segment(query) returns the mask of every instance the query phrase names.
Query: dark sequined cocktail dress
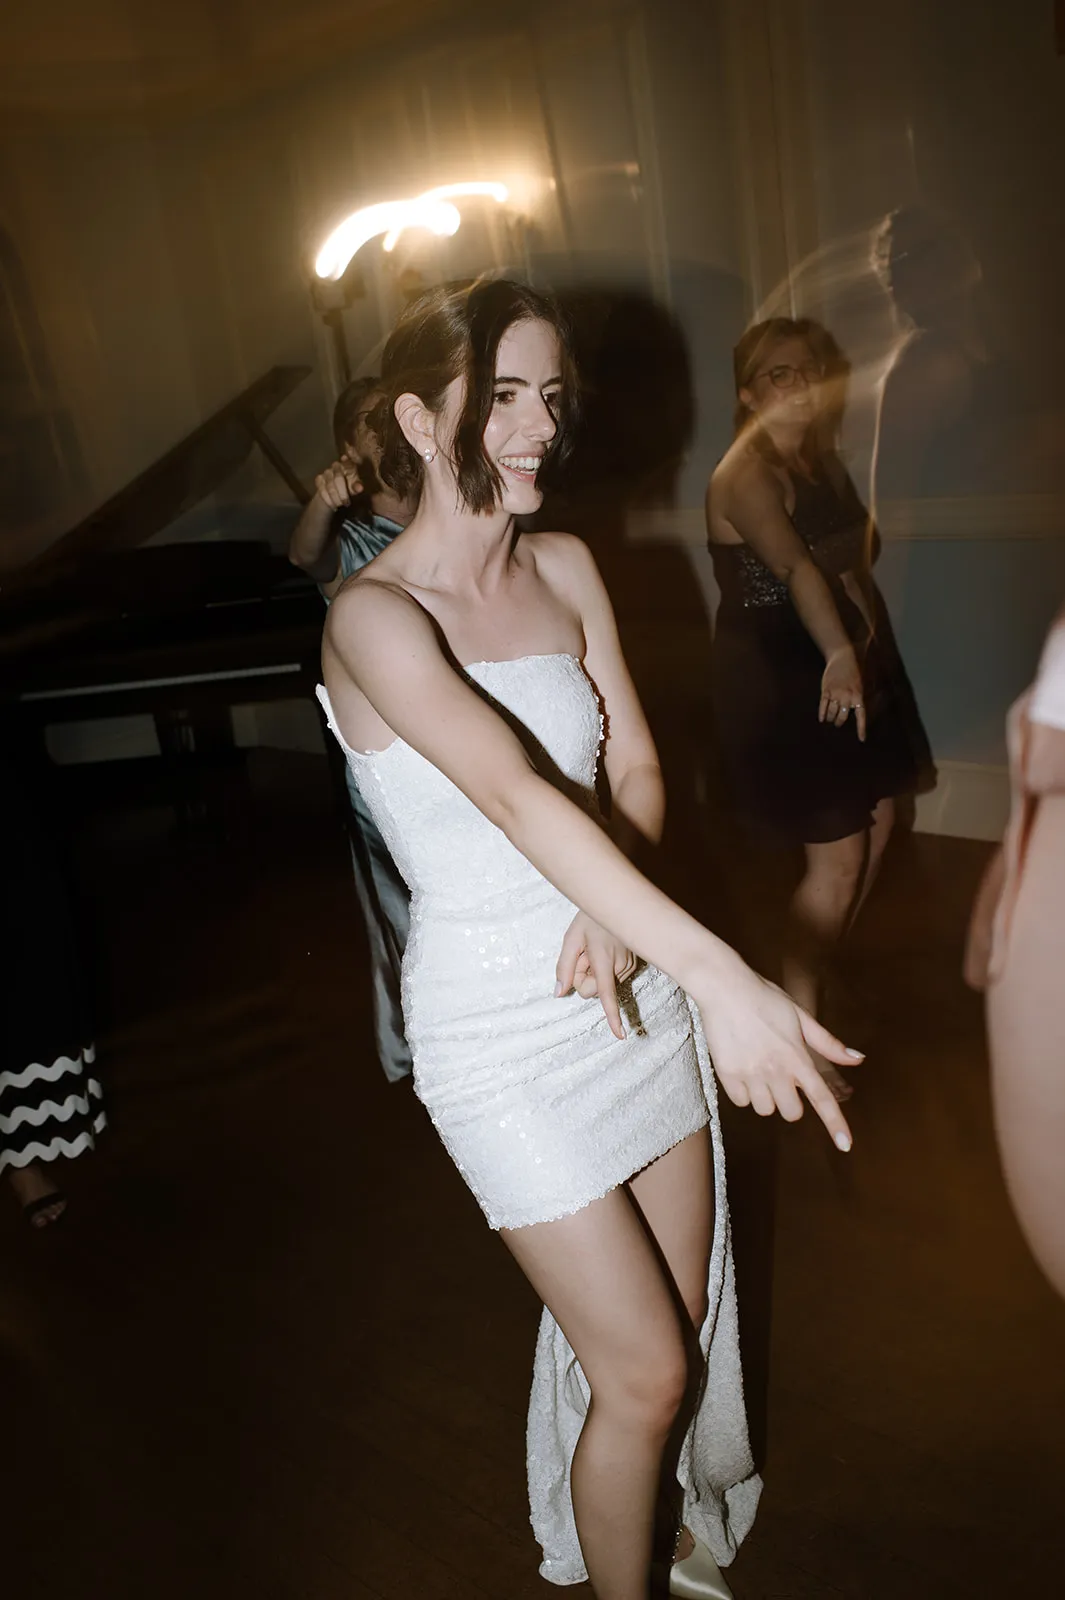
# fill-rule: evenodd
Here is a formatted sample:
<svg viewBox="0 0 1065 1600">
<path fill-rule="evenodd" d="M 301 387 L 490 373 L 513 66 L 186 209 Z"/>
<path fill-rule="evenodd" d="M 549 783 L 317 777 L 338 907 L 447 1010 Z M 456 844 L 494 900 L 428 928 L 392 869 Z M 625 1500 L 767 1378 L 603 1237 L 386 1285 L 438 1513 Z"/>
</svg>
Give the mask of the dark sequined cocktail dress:
<svg viewBox="0 0 1065 1600">
<path fill-rule="evenodd" d="M 732 797 L 741 819 L 761 833 L 791 843 L 829 842 L 863 830 L 879 800 L 924 791 L 935 782 L 931 751 L 882 596 L 869 578 L 866 545 L 867 514 L 849 478 L 840 490 L 826 476 L 810 481 L 796 476 L 793 525 L 827 579 L 844 626 L 859 652 L 868 725 L 866 743 L 859 740 L 853 715 L 842 728 L 817 721 L 825 659 L 796 612 L 788 591 L 747 544 L 710 544 L 721 600 L 716 622 L 713 694 L 720 751 Z M 838 576 L 846 571 L 865 572 L 874 625 L 872 632 Z"/>
</svg>

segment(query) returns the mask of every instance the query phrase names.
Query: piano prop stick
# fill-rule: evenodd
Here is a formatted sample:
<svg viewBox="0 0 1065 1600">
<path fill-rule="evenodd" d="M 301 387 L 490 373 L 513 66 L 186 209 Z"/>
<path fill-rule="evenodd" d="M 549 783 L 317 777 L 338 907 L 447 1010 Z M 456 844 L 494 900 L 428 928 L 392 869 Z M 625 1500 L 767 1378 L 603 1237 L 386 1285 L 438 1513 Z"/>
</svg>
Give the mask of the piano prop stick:
<svg viewBox="0 0 1065 1600">
<path fill-rule="evenodd" d="M 308 491 L 263 426 L 270 414 L 310 372 L 307 367 L 276 367 L 219 410 L 4 586 L 0 599 L 0 711 L 42 736 L 49 724 L 150 713 L 155 721 L 161 752 L 176 784 L 175 803 L 184 818 L 201 813 L 198 767 L 235 755 L 229 709 L 236 704 L 312 697 L 318 674 L 323 613 L 318 590 L 264 540 L 226 540 L 144 545 L 219 487 L 258 446 L 298 503 L 307 503 Z"/>
</svg>

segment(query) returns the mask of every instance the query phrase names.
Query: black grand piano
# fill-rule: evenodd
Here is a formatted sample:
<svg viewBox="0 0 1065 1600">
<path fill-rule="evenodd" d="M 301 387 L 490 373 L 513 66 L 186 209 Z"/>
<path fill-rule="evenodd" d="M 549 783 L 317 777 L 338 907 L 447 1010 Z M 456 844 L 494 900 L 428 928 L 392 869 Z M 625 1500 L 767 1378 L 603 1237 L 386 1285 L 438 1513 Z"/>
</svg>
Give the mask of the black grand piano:
<svg viewBox="0 0 1065 1600">
<path fill-rule="evenodd" d="M 192 757 L 232 747 L 230 707 L 237 704 L 312 696 L 318 678 L 323 608 L 317 589 L 264 539 L 225 539 L 145 545 L 221 486 L 256 448 L 262 451 L 301 505 L 309 494 L 263 426 L 268 416 L 310 372 L 307 367 L 275 367 L 196 429 L 0 589 L 0 715 L 41 736 L 47 725 L 148 712 L 154 717 L 164 761 L 187 768 Z"/>
</svg>

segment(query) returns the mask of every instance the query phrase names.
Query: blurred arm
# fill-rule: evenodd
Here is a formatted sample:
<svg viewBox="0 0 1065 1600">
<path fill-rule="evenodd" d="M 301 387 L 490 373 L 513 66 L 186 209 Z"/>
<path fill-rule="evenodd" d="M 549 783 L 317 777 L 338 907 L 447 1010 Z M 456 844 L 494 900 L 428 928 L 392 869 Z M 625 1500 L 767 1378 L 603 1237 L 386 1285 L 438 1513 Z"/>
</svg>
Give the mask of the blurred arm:
<svg viewBox="0 0 1065 1600">
<path fill-rule="evenodd" d="M 725 511 L 728 521 L 778 580 L 786 584 L 801 621 L 827 661 L 854 650 L 826 581 L 786 513 L 781 486 L 761 461 L 749 461 L 738 468 Z"/>
<path fill-rule="evenodd" d="M 290 539 L 288 553 L 290 562 L 308 574 L 313 580 L 324 588 L 333 587 L 339 575 L 339 550 L 334 521 L 335 510 L 316 493 L 304 508 Z"/>
<path fill-rule="evenodd" d="M 344 455 L 315 479 L 315 493 L 301 515 L 289 543 L 289 560 L 316 581 L 330 599 L 341 581 L 335 513 L 350 504 L 353 498 L 362 492 L 362 484 L 354 463 Z"/>
</svg>

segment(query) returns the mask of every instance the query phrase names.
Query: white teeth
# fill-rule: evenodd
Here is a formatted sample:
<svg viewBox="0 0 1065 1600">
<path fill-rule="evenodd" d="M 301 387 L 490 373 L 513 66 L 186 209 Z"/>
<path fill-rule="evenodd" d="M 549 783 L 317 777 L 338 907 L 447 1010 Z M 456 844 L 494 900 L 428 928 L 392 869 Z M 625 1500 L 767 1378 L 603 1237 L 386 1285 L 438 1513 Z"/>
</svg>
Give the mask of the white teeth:
<svg viewBox="0 0 1065 1600">
<path fill-rule="evenodd" d="M 543 459 L 537 456 L 526 456 L 524 457 L 503 457 L 499 458 L 501 464 L 514 470 L 526 472 L 537 472 Z"/>
</svg>

